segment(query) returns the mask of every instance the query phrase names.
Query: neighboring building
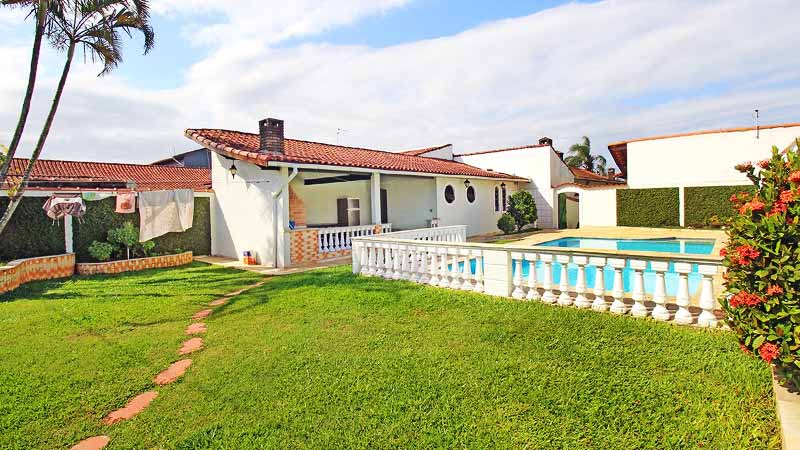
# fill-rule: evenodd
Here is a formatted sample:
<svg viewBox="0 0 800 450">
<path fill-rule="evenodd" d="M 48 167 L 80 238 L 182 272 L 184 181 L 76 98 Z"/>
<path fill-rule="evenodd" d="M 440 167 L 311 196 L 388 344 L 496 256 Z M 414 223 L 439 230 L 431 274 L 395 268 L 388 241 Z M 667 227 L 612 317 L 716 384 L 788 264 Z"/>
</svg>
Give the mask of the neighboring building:
<svg viewBox="0 0 800 450">
<path fill-rule="evenodd" d="M 204 148 L 194 150 L 178 154 L 166 159 L 161 160 L 151 163 L 153 165 L 193 168 L 201 168 L 210 169 L 211 165 L 211 158 L 210 151 Z"/>
</svg>

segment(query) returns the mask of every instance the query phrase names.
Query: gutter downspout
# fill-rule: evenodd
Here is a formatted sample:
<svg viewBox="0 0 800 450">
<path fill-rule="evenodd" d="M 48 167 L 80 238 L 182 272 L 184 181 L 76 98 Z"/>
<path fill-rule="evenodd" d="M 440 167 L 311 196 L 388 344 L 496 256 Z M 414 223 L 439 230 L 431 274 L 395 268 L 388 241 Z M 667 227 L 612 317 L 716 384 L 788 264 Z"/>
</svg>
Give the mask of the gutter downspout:
<svg viewBox="0 0 800 450">
<path fill-rule="evenodd" d="M 299 171 L 297 167 L 293 165 L 291 173 L 285 182 L 279 187 L 277 191 L 272 194 L 274 208 L 273 215 L 274 219 L 273 236 L 274 246 L 273 263 L 272 268 L 278 268 L 278 244 L 279 226 L 282 226 L 283 219 L 283 215 L 279 214 L 278 207 L 277 198 L 281 195 L 283 191 L 296 176 L 298 175 Z"/>
</svg>

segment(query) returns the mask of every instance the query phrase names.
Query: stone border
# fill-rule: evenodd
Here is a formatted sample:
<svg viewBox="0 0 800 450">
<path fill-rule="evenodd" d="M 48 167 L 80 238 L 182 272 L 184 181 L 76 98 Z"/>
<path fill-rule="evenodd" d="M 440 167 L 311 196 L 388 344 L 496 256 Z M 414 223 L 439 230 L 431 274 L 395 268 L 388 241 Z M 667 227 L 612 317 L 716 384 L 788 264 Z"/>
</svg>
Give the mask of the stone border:
<svg viewBox="0 0 800 450">
<path fill-rule="evenodd" d="M 80 275 L 116 274 L 120 273 L 150 269 L 173 267 L 189 264 L 193 261 L 193 252 L 186 252 L 179 254 L 117 261 L 98 263 L 79 263 L 76 267 L 76 272 Z"/>
<path fill-rule="evenodd" d="M 69 254 L 57 255 L 15 260 L 0 268 L 0 294 L 11 291 L 28 282 L 71 277 L 75 271 L 75 253 L 69 253 Z"/>
<path fill-rule="evenodd" d="M 777 374 L 773 371 L 773 388 L 775 395 L 775 404 L 780 425 L 783 445 L 783 450 L 800 450 L 800 392 L 796 389 L 780 385 L 781 381 Z"/>
</svg>

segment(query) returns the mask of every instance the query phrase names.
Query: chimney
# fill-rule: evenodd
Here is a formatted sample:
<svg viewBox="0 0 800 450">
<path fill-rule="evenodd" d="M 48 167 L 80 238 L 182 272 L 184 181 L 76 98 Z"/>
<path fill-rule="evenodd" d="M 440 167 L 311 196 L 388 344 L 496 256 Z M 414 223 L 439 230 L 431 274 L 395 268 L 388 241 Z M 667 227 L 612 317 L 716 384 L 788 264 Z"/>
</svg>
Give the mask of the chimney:
<svg viewBox="0 0 800 450">
<path fill-rule="evenodd" d="M 269 118 L 260 121 L 259 124 L 260 146 L 259 152 L 269 152 L 284 153 L 284 120 Z"/>
<path fill-rule="evenodd" d="M 539 139 L 539 145 L 546 145 L 552 147 L 553 141 L 551 138 L 547 137 L 543 137 Z"/>
<path fill-rule="evenodd" d="M 616 174 L 616 172 L 615 168 L 608 168 L 607 172 L 609 178 L 614 179 Z"/>
</svg>

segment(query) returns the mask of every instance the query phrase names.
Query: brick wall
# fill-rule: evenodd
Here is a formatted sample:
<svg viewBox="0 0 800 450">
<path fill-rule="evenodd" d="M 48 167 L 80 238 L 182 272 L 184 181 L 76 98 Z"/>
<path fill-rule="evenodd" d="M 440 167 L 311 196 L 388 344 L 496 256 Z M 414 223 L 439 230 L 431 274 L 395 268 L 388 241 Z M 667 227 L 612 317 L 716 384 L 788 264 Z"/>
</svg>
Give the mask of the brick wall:
<svg viewBox="0 0 800 450">
<path fill-rule="evenodd" d="M 193 261 L 193 252 L 186 252 L 179 254 L 137 259 L 98 263 L 82 263 L 77 265 L 77 272 L 81 275 L 112 274 L 158 268 L 174 267 L 188 264 Z"/>
<path fill-rule="evenodd" d="M 13 261 L 4 267 L 0 267 L 0 294 L 13 290 L 25 283 L 33 281 L 45 280 L 70 277 L 74 274 L 75 268 L 75 254 L 60 255 L 32 258 Z"/>
<path fill-rule="evenodd" d="M 290 220 L 293 220 L 297 226 L 307 226 L 307 218 L 306 209 L 303 200 L 298 196 L 294 190 L 290 186 L 289 191 L 289 212 Z"/>
<path fill-rule="evenodd" d="M 353 253 L 349 250 L 343 250 L 321 253 L 319 250 L 319 236 L 318 229 L 300 229 L 290 231 L 290 262 L 292 266 L 296 266 L 311 265 L 322 260 L 332 259 L 349 256 Z M 380 234 L 383 228 L 379 225 L 374 225 L 374 234 Z"/>
</svg>

